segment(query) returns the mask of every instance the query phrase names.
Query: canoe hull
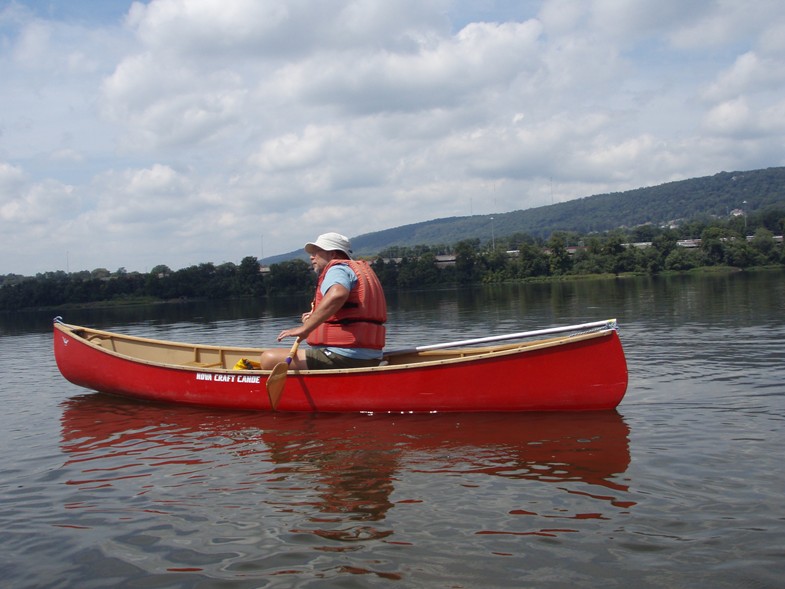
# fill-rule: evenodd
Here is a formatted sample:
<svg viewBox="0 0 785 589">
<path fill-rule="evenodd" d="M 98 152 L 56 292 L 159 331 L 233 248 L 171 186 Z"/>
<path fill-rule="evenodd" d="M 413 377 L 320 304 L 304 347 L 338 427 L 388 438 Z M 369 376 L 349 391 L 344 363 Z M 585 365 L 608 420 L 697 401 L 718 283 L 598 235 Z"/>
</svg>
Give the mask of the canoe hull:
<svg viewBox="0 0 785 589">
<path fill-rule="evenodd" d="M 554 345 L 533 346 L 519 350 L 505 350 L 465 360 L 441 360 L 360 370 L 293 371 L 289 374 L 277 409 L 281 411 L 316 412 L 446 412 L 511 411 L 583 411 L 612 409 L 618 405 L 626 392 L 628 377 L 624 353 L 616 329 L 610 329 L 584 339 L 578 338 Z M 106 393 L 150 401 L 186 404 L 219 408 L 267 411 L 272 410 L 265 387 L 268 371 L 242 371 L 193 367 L 140 360 L 99 346 L 79 335 L 79 327 L 55 322 L 54 357 L 63 376 L 76 385 Z M 169 343 L 158 342 L 163 349 Z"/>
</svg>

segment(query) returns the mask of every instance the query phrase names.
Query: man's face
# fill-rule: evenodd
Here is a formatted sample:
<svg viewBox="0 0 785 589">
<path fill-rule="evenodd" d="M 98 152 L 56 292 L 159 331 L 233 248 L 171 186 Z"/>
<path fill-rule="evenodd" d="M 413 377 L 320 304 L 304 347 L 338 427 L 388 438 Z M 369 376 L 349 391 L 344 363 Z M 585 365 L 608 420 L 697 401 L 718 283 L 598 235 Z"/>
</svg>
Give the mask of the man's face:
<svg viewBox="0 0 785 589">
<path fill-rule="evenodd" d="M 322 271 L 335 256 L 335 252 L 327 251 L 320 249 L 315 249 L 313 253 L 310 254 L 310 258 L 312 266 L 317 274 L 321 274 Z"/>
</svg>

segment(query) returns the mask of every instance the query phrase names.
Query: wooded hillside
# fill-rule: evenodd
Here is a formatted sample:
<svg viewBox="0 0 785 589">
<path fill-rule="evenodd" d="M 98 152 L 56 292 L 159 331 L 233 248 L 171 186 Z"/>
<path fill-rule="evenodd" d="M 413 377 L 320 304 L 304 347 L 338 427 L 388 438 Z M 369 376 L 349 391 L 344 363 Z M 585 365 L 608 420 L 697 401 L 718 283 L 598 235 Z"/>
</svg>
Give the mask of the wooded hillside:
<svg viewBox="0 0 785 589">
<path fill-rule="evenodd" d="M 785 166 L 744 172 L 723 172 L 710 176 L 674 182 L 622 192 L 596 195 L 557 204 L 506 213 L 437 219 L 357 236 L 352 238 L 355 254 L 371 256 L 383 250 L 396 246 L 451 244 L 468 239 L 479 239 L 483 242 L 491 241 L 492 233 L 497 239 L 519 233 L 546 239 L 555 231 L 568 231 L 582 233 L 600 232 L 622 227 L 633 227 L 649 223 L 659 226 L 682 220 L 709 216 L 727 218 L 735 208 L 750 214 L 769 208 L 785 208 Z M 299 256 L 301 251 L 265 260 L 274 261 Z"/>
</svg>

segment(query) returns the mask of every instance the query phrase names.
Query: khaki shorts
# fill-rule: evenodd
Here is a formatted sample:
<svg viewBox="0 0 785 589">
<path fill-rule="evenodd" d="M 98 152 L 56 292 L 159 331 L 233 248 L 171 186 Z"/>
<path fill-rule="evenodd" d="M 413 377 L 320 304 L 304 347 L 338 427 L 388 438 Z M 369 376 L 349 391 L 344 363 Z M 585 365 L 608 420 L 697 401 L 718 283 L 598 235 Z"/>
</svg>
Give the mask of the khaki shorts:
<svg viewBox="0 0 785 589">
<path fill-rule="evenodd" d="M 322 348 L 310 348 L 305 350 L 306 361 L 308 369 L 339 369 L 369 367 L 379 366 L 381 359 L 361 359 L 351 358 L 327 351 Z"/>
</svg>

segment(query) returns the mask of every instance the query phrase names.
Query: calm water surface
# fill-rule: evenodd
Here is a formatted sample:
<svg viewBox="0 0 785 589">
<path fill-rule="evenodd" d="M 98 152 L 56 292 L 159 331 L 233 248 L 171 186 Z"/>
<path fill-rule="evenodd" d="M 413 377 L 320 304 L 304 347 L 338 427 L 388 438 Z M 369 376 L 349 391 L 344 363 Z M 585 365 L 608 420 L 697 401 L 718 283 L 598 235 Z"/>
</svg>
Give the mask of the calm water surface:
<svg viewBox="0 0 785 589">
<path fill-rule="evenodd" d="M 391 296 L 390 347 L 401 347 L 618 317 L 629 366 L 630 387 L 618 411 L 598 414 L 504 415 L 299 415 L 220 412 L 129 402 L 82 390 L 61 379 L 51 356 L 51 314 L 31 313 L 0 317 L 0 442 L 0 569 L 5 587 L 153 588 L 416 587 L 470 588 L 491 587 L 781 587 L 785 569 L 785 478 L 781 465 L 785 443 L 785 274 L 769 273 L 539 285 L 511 285 L 469 290 Z M 297 317 L 307 301 L 290 300 L 216 305 L 183 305 L 67 313 L 66 321 L 154 337 L 205 343 L 271 345 L 275 334 Z"/>
</svg>

